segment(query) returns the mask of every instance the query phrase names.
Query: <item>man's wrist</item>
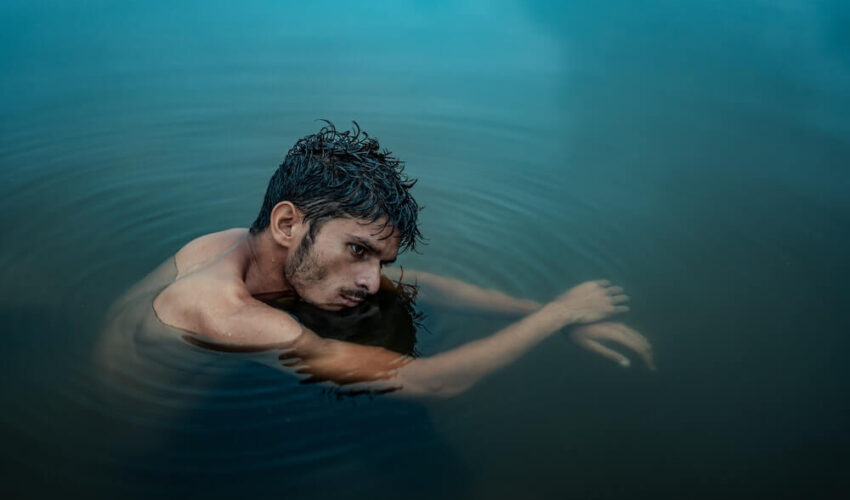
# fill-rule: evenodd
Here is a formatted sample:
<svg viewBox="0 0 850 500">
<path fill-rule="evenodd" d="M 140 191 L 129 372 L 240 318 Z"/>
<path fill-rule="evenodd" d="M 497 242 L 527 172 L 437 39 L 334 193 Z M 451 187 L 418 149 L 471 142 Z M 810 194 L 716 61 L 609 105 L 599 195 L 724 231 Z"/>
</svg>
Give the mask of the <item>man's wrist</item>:
<svg viewBox="0 0 850 500">
<path fill-rule="evenodd" d="M 540 314 L 549 322 L 552 329 L 557 330 L 569 326 L 578 322 L 577 314 L 573 310 L 566 308 L 561 304 L 557 302 L 550 302 L 538 310 L 536 314 Z"/>
</svg>

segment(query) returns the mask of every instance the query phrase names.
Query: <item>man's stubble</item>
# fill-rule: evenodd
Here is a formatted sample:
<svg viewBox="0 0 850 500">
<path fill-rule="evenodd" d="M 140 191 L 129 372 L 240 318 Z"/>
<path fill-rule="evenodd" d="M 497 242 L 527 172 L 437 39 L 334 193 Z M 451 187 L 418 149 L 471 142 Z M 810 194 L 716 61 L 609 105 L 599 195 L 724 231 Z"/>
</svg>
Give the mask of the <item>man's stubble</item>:
<svg viewBox="0 0 850 500">
<path fill-rule="evenodd" d="M 301 295 L 300 289 L 310 284 L 319 282 L 326 277 L 326 270 L 319 265 L 318 260 L 313 249 L 313 238 L 308 234 L 306 234 L 284 268 L 284 277 L 288 283 L 290 283 L 298 294 Z"/>
</svg>

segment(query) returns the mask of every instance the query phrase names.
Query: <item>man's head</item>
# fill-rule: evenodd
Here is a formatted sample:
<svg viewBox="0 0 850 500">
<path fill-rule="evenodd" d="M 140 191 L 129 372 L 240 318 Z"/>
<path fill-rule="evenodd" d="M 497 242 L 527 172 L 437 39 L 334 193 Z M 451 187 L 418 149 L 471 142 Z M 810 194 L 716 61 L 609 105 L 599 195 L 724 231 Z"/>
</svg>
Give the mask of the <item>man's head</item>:
<svg viewBox="0 0 850 500">
<path fill-rule="evenodd" d="M 378 141 L 360 129 L 356 123 L 353 131 L 338 132 L 331 122 L 317 132 L 296 141 L 270 180 L 260 212 L 249 230 L 255 235 L 269 226 L 271 212 L 275 205 L 283 201 L 290 201 L 302 212 L 305 222 L 312 223 L 311 234 L 315 236 L 325 221 L 338 217 L 348 217 L 373 223 L 383 218 L 399 234 L 402 251 L 413 248 L 420 237 L 417 221 L 419 208 L 409 191 L 416 182 L 403 174 L 403 163 L 385 149 L 381 150 Z"/>
<path fill-rule="evenodd" d="M 334 309 L 354 305 L 367 294 L 376 293 L 381 264 L 395 260 L 397 253 L 414 247 L 420 236 L 417 221 L 419 208 L 409 191 L 416 182 L 404 176 L 402 164 L 356 125 L 353 131 L 338 132 L 330 122 L 317 133 L 300 139 L 289 152 L 270 180 L 261 210 L 250 230 L 254 235 L 268 230 L 276 241 L 287 249 L 284 277 L 302 298 L 324 308 Z"/>
</svg>

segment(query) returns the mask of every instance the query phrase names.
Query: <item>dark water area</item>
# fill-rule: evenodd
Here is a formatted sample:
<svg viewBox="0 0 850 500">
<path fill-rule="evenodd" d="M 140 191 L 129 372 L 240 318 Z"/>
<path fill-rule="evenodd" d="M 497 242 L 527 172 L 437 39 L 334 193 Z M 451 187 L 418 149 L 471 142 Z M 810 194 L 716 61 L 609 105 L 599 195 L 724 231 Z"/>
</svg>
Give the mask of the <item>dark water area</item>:
<svg viewBox="0 0 850 500">
<path fill-rule="evenodd" d="M 384 3 L 194 2 L 4 2 L 0 10 L 0 315 L 4 344 L 0 352 L 0 492 L 9 499 L 85 494 L 115 498 L 260 495 L 277 498 L 507 498 L 836 498 L 849 487 L 850 423 L 847 304 L 850 290 L 850 6 L 840 1 L 691 2 L 388 2 Z M 544 302 L 588 279 L 610 279 L 632 296 L 631 311 L 618 318 L 651 340 L 659 370 L 652 373 L 635 361 L 627 370 L 555 336 L 459 397 L 445 401 L 402 401 L 382 396 L 344 398 L 238 355 L 186 345 L 150 348 L 115 379 L 101 380 L 92 362 L 110 303 L 190 240 L 208 232 L 251 224 L 269 177 L 295 139 L 319 129 L 318 117 L 346 128 L 353 119 L 401 158 L 414 178 L 428 245 L 398 263 Z M 511 319 L 426 305 L 415 349 L 425 357 L 490 334 Z"/>
</svg>

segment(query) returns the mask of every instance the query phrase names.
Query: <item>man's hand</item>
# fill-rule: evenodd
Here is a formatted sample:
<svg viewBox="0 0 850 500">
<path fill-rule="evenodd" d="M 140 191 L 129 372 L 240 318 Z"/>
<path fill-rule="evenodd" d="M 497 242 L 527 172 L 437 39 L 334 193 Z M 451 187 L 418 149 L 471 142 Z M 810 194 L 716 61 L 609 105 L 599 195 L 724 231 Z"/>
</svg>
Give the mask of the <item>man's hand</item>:
<svg viewBox="0 0 850 500">
<path fill-rule="evenodd" d="M 623 288 L 616 286 L 611 286 L 610 282 L 603 280 L 586 282 L 569 290 L 549 303 L 546 307 L 563 319 L 565 325 L 572 323 L 592 323 L 603 319 L 613 314 L 628 311 L 628 307 L 622 304 L 628 301 L 628 297 L 623 294 Z"/>
<path fill-rule="evenodd" d="M 606 341 L 618 343 L 629 348 L 638 354 L 651 371 L 656 369 L 653 359 L 652 348 L 648 340 L 641 334 L 623 324 L 610 322 L 601 322 L 592 324 L 575 326 L 569 330 L 568 334 L 571 339 L 583 348 L 607 358 L 625 367 L 629 367 L 631 363 L 627 357 L 602 344 L 600 341 Z"/>
</svg>

